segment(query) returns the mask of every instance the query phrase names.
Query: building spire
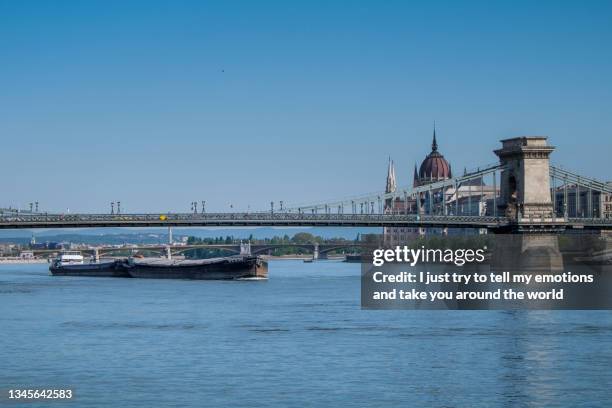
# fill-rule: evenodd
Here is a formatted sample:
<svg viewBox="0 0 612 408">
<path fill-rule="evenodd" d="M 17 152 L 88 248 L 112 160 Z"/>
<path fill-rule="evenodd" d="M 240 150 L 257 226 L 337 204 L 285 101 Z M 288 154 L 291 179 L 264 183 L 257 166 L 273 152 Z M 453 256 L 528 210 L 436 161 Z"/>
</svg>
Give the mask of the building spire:
<svg viewBox="0 0 612 408">
<path fill-rule="evenodd" d="M 416 161 L 414 167 L 413 185 L 414 187 L 418 186 L 418 182 L 419 178 L 418 175 Z"/>
<path fill-rule="evenodd" d="M 433 152 L 437 151 L 438 145 L 437 147 L 436 133 L 435 122 L 434 120 L 433 135 L 432 148 L 432 152 Z"/>
<path fill-rule="evenodd" d="M 390 193 L 395 192 L 397 188 L 395 175 L 394 164 L 390 156 L 389 158 L 387 180 L 385 193 Z"/>
</svg>

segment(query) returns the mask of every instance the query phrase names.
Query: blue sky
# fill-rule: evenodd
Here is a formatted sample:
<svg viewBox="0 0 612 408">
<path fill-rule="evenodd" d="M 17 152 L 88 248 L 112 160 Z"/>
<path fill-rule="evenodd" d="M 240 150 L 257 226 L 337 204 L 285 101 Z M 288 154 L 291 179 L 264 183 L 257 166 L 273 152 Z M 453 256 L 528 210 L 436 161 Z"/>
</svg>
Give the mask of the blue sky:
<svg viewBox="0 0 612 408">
<path fill-rule="evenodd" d="M 0 206 L 22 205 L 38 199 L 43 210 L 108 211 L 110 201 L 120 200 L 125 211 L 187 211 L 192 200 L 207 200 L 209 210 L 268 208 L 270 200 L 290 202 L 317 201 L 384 189 L 387 156 L 393 155 L 400 186 L 410 183 L 415 160 L 420 162 L 429 151 L 433 120 L 437 123 L 439 148 L 457 171 L 496 161 L 492 151 L 500 139 L 525 134 L 547 135 L 557 148 L 552 161 L 591 176 L 612 180 L 609 163 L 612 145 L 612 2 L 466 2 L 351 1 L 317 2 L 153 1 L 21 2 L 0 0 L 0 159 L 3 176 Z"/>
</svg>

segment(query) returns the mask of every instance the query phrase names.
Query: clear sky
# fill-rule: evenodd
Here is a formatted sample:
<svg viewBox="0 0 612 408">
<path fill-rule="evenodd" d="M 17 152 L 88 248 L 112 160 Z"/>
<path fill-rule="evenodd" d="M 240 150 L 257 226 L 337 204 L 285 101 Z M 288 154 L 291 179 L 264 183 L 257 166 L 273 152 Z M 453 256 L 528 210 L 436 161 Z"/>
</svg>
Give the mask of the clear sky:
<svg viewBox="0 0 612 408">
<path fill-rule="evenodd" d="M 548 135 L 557 149 L 552 160 L 586 175 L 612 180 L 612 2 L 576 1 L 476 2 L 340 1 L 24 1 L 0 0 L 0 167 L 3 174 L 0 206 L 22 205 L 38 199 L 42 210 L 109 211 L 110 201 L 120 200 L 125 211 L 187 211 L 192 200 L 207 200 L 209 210 L 268 208 L 270 200 L 290 202 L 318 201 L 384 189 L 387 155 L 394 157 L 399 185 L 411 183 L 413 165 L 429 152 L 433 120 L 437 125 L 439 148 L 457 171 L 493 162 L 499 139 L 527 134 Z"/>
</svg>

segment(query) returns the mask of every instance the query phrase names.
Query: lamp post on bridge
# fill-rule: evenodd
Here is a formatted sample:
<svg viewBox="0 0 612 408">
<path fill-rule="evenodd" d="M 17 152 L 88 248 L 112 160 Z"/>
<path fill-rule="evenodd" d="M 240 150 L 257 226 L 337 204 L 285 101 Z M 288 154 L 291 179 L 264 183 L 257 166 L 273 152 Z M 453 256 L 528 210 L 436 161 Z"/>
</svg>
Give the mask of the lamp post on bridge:
<svg viewBox="0 0 612 408">
<path fill-rule="evenodd" d="M 115 203 L 113 202 L 109 203 L 111 204 L 111 215 L 114 215 L 114 207 Z"/>
</svg>

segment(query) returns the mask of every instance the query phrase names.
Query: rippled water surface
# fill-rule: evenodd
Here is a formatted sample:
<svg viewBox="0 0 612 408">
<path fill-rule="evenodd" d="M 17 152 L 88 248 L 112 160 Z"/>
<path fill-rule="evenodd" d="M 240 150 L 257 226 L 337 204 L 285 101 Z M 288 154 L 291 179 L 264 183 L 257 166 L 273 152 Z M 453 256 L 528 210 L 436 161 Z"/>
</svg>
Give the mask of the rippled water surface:
<svg viewBox="0 0 612 408">
<path fill-rule="evenodd" d="M 73 388 L 76 398 L 70 402 L 14 404 L 10 406 L 93 407 L 107 406 L 138 407 L 183 406 L 276 407 L 404 406 L 409 407 L 611 407 L 612 397 L 612 312 L 382 311 L 361 311 L 359 304 L 359 265 L 328 261 L 306 264 L 299 261 L 272 261 L 269 281 L 215 282 L 59 277 L 48 276 L 47 265 L 1 265 L 0 275 L 0 405 L 7 403 L 7 388 Z"/>
</svg>

